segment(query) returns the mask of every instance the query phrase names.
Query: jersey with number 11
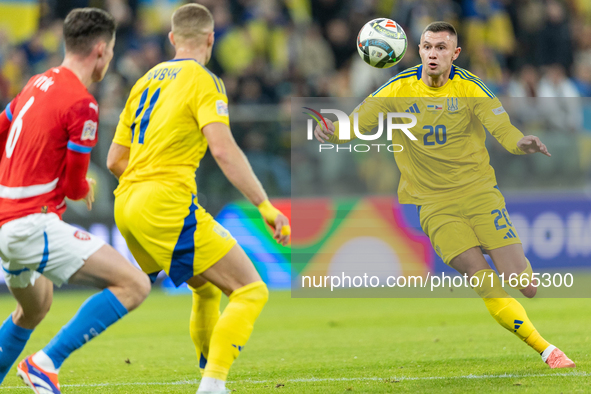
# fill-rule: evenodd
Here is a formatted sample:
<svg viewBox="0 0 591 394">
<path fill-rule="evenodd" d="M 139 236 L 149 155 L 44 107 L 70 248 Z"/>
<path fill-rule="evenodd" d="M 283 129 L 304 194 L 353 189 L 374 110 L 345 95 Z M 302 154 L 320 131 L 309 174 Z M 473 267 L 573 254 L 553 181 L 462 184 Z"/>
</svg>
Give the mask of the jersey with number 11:
<svg viewBox="0 0 591 394">
<path fill-rule="evenodd" d="M 155 181 L 172 183 L 196 194 L 195 172 L 207 148 L 207 141 L 202 132 L 203 127 L 210 123 L 217 122 L 229 125 L 226 90 L 222 81 L 193 59 L 176 59 L 171 61 L 160 63 L 139 79 L 132 89 L 124 110 L 121 114 L 113 142 L 130 148 L 128 165 L 120 178 L 120 187 L 115 191 L 116 195 L 135 182 Z"/>
<path fill-rule="evenodd" d="M 1 141 L 6 141 L 0 164 L 0 225 L 14 219 L 35 213 L 47 213 L 52 212 L 60 215 L 66 210 L 64 185 L 66 181 L 66 157 L 68 150 L 88 155 L 97 142 L 98 114 L 98 104 L 77 76 L 66 67 L 57 67 L 32 77 L 23 89 L 4 109 L 0 130 Z"/>
</svg>

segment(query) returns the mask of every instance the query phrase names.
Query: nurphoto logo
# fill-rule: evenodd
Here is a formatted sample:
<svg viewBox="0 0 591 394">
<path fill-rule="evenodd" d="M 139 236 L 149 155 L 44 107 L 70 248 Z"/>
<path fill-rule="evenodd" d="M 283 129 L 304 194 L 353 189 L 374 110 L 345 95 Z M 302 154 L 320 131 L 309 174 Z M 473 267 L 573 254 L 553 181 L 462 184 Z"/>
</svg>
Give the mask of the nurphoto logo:
<svg viewBox="0 0 591 394">
<path fill-rule="evenodd" d="M 307 140 L 314 140 L 314 120 L 323 129 L 328 130 L 328 126 L 326 120 L 321 114 L 332 114 L 336 116 L 339 124 L 338 131 L 338 139 L 348 141 L 354 138 L 364 141 L 374 141 L 380 138 L 384 132 L 384 113 L 378 112 L 378 127 L 377 132 L 370 134 L 364 134 L 360 132 L 359 127 L 358 112 L 353 113 L 353 129 L 354 137 L 351 136 L 351 124 L 349 116 L 343 111 L 335 109 L 320 109 L 320 112 L 308 107 L 302 107 L 311 112 L 303 112 L 313 118 L 307 120 Z M 401 112 L 388 112 L 386 115 L 386 135 L 388 141 L 392 141 L 393 130 L 400 130 L 411 140 L 416 141 L 417 139 L 409 129 L 415 126 L 417 122 L 417 118 L 413 113 Z M 319 151 L 334 149 L 337 151 L 360 152 L 368 152 L 374 147 L 380 152 L 380 147 L 385 146 L 388 151 L 396 153 L 404 150 L 403 146 L 399 144 L 356 144 L 348 146 L 335 146 L 335 144 L 319 144 Z M 409 123 L 398 123 L 403 119 L 410 119 Z"/>
</svg>

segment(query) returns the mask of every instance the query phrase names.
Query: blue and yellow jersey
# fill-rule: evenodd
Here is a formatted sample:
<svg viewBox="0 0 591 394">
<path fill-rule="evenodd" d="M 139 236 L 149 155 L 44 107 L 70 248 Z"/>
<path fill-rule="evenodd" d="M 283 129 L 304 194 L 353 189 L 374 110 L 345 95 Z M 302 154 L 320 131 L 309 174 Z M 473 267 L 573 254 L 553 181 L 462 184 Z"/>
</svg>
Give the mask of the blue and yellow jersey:
<svg viewBox="0 0 591 394">
<path fill-rule="evenodd" d="M 485 147 L 486 129 L 512 154 L 525 154 L 517 146 L 517 142 L 523 137 L 522 133 L 512 125 L 501 103 L 479 78 L 463 69 L 453 65 L 448 82 L 443 86 L 436 88 L 427 86 L 421 79 L 422 65 L 405 70 L 391 79 L 361 103 L 349 117 L 353 125 L 354 114 L 358 114 L 359 132 L 368 133 L 378 125 L 379 113 L 396 112 L 414 113 L 418 123 L 409 130 L 418 140 L 412 141 L 401 130 L 392 132 L 392 143 L 402 145 L 404 150 L 395 154 L 395 159 L 401 172 L 398 194 L 400 203 L 421 205 L 432 202 L 455 198 L 494 187 L 496 183 L 494 171 L 489 162 L 489 156 Z M 342 143 L 347 141 L 338 139 L 338 121 L 335 133 L 328 142 Z M 400 122 L 409 124 L 409 118 Z"/>
<path fill-rule="evenodd" d="M 116 196 L 132 182 L 152 181 L 173 182 L 182 185 L 196 195 L 195 172 L 207 149 L 207 141 L 202 132 L 202 128 L 208 124 L 218 121 L 229 126 L 228 103 L 224 84 L 221 80 L 193 59 L 176 59 L 161 63 L 153 68 L 134 85 L 119 121 L 113 142 L 130 148 L 129 164 L 120 178 L 120 185 L 115 192 Z"/>
</svg>

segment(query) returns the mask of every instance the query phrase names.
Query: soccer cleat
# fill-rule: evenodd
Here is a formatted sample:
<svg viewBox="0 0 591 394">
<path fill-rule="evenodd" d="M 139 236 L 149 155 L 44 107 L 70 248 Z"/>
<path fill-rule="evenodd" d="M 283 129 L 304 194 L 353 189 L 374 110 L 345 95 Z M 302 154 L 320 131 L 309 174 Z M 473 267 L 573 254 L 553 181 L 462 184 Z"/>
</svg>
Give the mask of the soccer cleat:
<svg viewBox="0 0 591 394">
<path fill-rule="evenodd" d="M 548 364 L 551 369 L 560 368 L 575 368 L 575 363 L 566 356 L 562 351 L 557 348 L 555 348 L 550 354 L 546 360 L 546 364 Z"/>
<path fill-rule="evenodd" d="M 197 391 L 197 394 L 231 394 L 231 392 L 229 389 L 225 388 L 225 389 L 214 391 Z"/>
<path fill-rule="evenodd" d="M 23 381 L 27 385 L 37 394 L 62 394 L 59 387 L 58 374 L 47 372 L 43 370 L 33 362 L 31 355 L 20 362 L 17 367 L 17 374 Z"/>
</svg>

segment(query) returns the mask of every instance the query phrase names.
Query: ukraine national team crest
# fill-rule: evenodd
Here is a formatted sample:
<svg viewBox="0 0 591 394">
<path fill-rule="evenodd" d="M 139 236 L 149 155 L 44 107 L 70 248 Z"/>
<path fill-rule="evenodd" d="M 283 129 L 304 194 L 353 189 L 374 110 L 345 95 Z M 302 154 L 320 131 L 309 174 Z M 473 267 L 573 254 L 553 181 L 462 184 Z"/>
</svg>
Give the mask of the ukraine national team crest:
<svg viewBox="0 0 591 394">
<path fill-rule="evenodd" d="M 96 138 L 97 126 L 97 122 L 95 122 L 91 120 L 87 120 L 84 124 L 83 129 L 80 140 L 93 140 Z"/>
<path fill-rule="evenodd" d="M 458 110 L 459 108 L 458 98 L 447 98 L 447 110 L 450 112 L 454 112 Z"/>
</svg>

